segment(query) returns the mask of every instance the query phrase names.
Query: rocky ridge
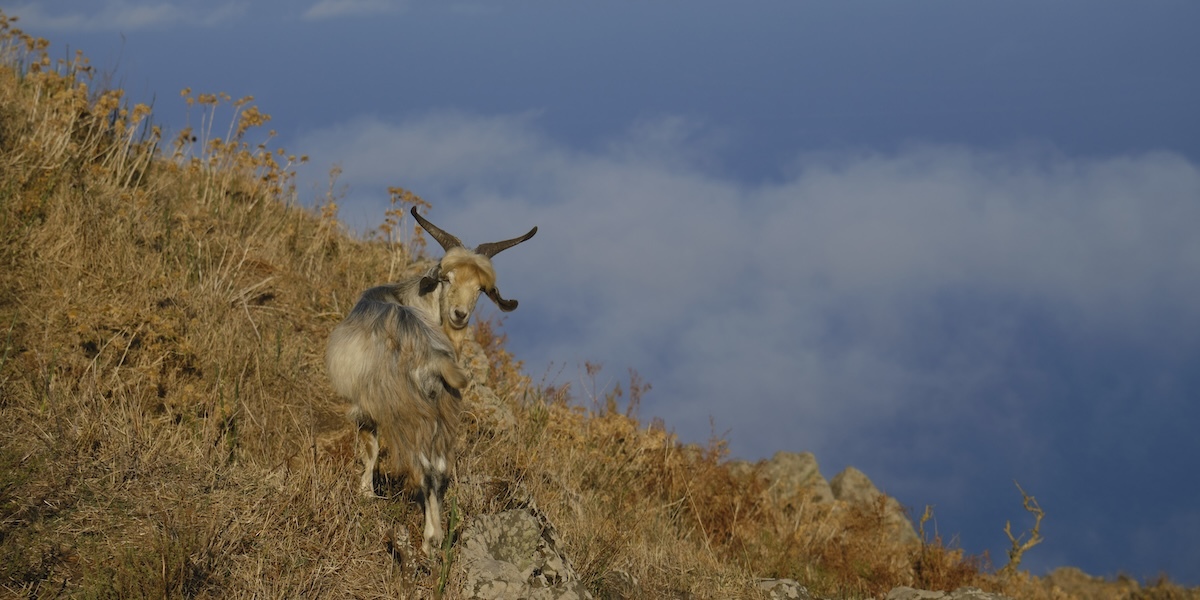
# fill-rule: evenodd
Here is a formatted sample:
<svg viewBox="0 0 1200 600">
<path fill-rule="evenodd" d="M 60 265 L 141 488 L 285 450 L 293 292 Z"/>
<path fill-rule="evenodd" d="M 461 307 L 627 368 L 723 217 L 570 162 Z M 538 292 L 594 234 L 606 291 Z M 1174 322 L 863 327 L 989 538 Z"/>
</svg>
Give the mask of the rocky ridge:
<svg viewBox="0 0 1200 600">
<path fill-rule="evenodd" d="M 556 529 L 530 498 L 523 507 L 492 514 L 475 515 L 467 525 L 460 539 L 458 562 L 463 574 L 463 596 L 483 600 L 535 599 L 568 600 L 593 598 L 574 571 L 570 558 L 564 555 Z M 841 507 L 856 506 L 866 507 L 883 500 L 885 517 L 896 537 L 906 542 L 919 543 L 919 538 L 899 502 L 885 495 L 859 470 L 849 467 L 829 481 L 822 475 L 814 455 L 810 453 L 777 452 L 771 459 L 754 464 L 743 461 L 730 461 L 729 466 L 736 475 L 760 477 L 774 496 L 782 502 L 828 504 Z M 462 361 L 472 374 L 473 381 L 465 397 L 489 428 L 512 427 L 514 416 L 494 392 L 481 383 L 488 379 L 488 362 L 481 347 L 469 340 L 462 352 Z M 792 579 L 760 579 L 748 594 L 774 600 L 815 600 L 804 586 Z M 887 600 L 997 600 L 1000 596 L 985 594 L 974 588 L 965 588 L 951 593 L 895 588 Z M 605 598 L 633 599 L 647 597 L 635 578 L 617 569 L 606 579 Z"/>
<path fill-rule="evenodd" d="M 884 519 L 896 540 L 915 544 L 920 542 L 919 536 L 904 509 L 896 499 L 881 492 L 864 473 L 853 467 L 848 467 L 828 481 L 822 474 L 816 458 L 811 452 L 798 453 L 779 451 L 771 459 L 752 463 L 744 461 L 731 461 L 730 465 L 733 471 L 743 476 L 756 476 L 762 478 L 779 502 L 784 506 L 807 502 L 845 507 L 871 508 L 877 502 L 884 502 Z"/>
</svg>

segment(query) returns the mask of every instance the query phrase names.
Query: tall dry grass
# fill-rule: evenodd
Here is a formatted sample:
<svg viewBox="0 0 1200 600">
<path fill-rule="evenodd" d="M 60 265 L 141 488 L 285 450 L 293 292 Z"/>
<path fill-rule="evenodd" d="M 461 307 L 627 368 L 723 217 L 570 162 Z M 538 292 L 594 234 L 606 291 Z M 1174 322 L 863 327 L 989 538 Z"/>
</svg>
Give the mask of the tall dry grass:
<svg viewBox="0 0 1200 600">
<path fill-rule="evenodd" d="M 119 90 L 97 89 L 87 60 L 51 61 L 45 40 L 30 38 L 0 15 L 0 595 L 35 597 L 430 597 L 443 587 L 447 598 L 459 597 L 454 545 L 441 566 L 421 563 L 406 540 L 420 538 L 420 509 L 402 498 L 371 502 L 357 497 L 351 432 L 323 373 L 324 341 L 361 290 L 413 270 L 424 248 L 421 236 L 401 235 L 405 206 L 428 204 L 400 187 L 389 190 L 395 206 L 375 236 L 351 237 L 337 219 L 336 189 L 308 210 L 298 200 L 292 167 L 304 159 L 270 147 L 269 117 L 246 99 L 184 91 L 182 100 L 193 112 L 191 125 L 167 140 L 145 105 L 128 106 Z M 586 586 L 602 598 L 623 589 L 619 571 L 636 578 L 642 597 L 758 597 L 751 583 L 758 577 L 792 577 L 825 597 L 878 597 L 897 584 L 948 590 L 966 583 L 1029 598 L 1080 597 L 1019 573 L 1003 578 L 987 573 L 986 565 L 933 538 L 916 547 L 894 543 L 883 524 L 883 507 L 852 508 L 776 498 L 758 476 L 730 470 L 721 438 L 703 447 L 681 445 L 662 425 L 646 427 L 636 419 L 636 404 L 648 386 L 633 376 L 625 390 L 552 388 L 529 381 L 494 323 L 480 323 L 470 360 L 479 381 L 467 394 L 468 411 L 452 501 L 463 520 L 450 539 L 478 514 L 534 504 L 555 524 Z"/>
<path fill-rule="evenodd" d="M 286 469 L 296 456 L 313 450 L 315 435 L 342 425 L 323 378 L 322 341 L 356 295 L 405 248 L 351 240 L 343 232 L 331 200 L 316 213 L 298 208 L 289 157 L 251 139 L 266 117 L 248 102 L 208 95 L 185 98 L 198 112 L 199 126 L 165 143 L 144 105 L 126 107 L 119 91 L 92 89 L 92 70 L 80 56 L 70 63 L 48 59 L 45 42 L 27 37 L 4 18 L 0 88 L 0 319 L 4 324 L 0 395 L 0 513 L 3 517 L 0 580 L 5 590 L 23 595 L 168 596 L 407 594 L 412 590 L 378 543 L 385 524 L 408 515 L 406 506 L 360 503 L 345 483 L 350 456 L 307 462 L 304 470 Z M 218 136 L 214 123 L 230 123 Z"/>
</svg>

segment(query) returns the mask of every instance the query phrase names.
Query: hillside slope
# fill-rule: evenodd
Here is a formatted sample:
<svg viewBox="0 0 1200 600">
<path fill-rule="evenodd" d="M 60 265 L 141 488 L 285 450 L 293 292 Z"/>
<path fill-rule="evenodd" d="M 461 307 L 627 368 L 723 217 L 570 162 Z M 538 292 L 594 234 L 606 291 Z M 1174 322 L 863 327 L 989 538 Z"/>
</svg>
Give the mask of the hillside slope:
<svg viewBox="0 0 1200 600">
<path fill-rule="evenodd" d="M 290 167 L 300 159 L 268 146 L 260 128 L 269 118 L 246 100 L 184 92 L 197 125 L 165 140 L 148 107 L 125 105 L 118 90 L 97 90 L 87 60 L 51 61 L 44 42 L 24 36 L 0 13 L 0 407 L 0 593 L 18 596 L 355 597 L 461 597 L 463 574 L 452 545 L 437 565 L 419 560 L 406 540 L 419 538 L 420 508 L 401 497 L 371 502 L 357 496 L 352 432 L 323 374 L 324 341 L 362 289 L 409 273 L 424 260 L 420 232 L 406 237 L 402 208 L 424 202 L 401 189 L 392 191 L 397 210 L 376 236 L 364 240 L 346 234 L 332 196 L 310 211 L 299 204 Z M 884 508 L 812 503 L 774 492 L 756 467 L 729 468 L 721 439 L 704 448 L 683 446 L 663 428 L 640 425 L 632 411 L 642 386 L 573 398 L 571 390 L 533 385 L 493 324 L 480 323 L 468 359 L 474 375 L 452 501 L 462 523 L 510 508 L 535 506 L 556 528 L 585 586 L 599 597 L 619 597 L 618 571 L 634 579 L 639 597 L 760 597 L 752 583 L 759 577 L 795 578 L 817 594 L 836 597 L 879 596 L 898 584 L 940 590 L 971 584 L 1017 597 L 1084 597 L 1019 573 L 1006 578 L 981 572 L 982 563 L 931 538 L 915 544 L 895 540 L 885 523 Z M 1188 594 L 1166 582 L 1154 588 L 1100 586 L 1105 597 Z"/>
</svg>

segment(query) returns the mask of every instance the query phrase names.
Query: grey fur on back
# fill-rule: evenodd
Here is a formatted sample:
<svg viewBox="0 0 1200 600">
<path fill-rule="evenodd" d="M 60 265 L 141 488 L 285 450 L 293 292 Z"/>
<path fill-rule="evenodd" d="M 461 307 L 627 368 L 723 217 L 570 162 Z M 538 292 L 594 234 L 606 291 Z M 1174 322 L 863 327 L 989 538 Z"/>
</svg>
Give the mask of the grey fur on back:
<svg viewBox="0 0 1200 600">
<path fill-rule="evenodd" d="M 335 391 L 352 402 L 348 416 L 360 427 L 375 430 L 388 448 L 388 469 L 394 474 L 406 476 L 410 487 L 420 485 L 422 478 L 422 458 L 433 463 L 440 457 L 447 464 L 453 465 L 452 452 L 461 410 L 460 389 L 467 384 L 467 375 L 456 365 L 453 347 L 441 327 L 434 323 L 424 311 L 398 303 L 407 287 L 415 289 L 416 281 L 405 282 L 366 290 L 347 318 L 331 334 L 326 356 L 328 372 Z"/>
</svg>

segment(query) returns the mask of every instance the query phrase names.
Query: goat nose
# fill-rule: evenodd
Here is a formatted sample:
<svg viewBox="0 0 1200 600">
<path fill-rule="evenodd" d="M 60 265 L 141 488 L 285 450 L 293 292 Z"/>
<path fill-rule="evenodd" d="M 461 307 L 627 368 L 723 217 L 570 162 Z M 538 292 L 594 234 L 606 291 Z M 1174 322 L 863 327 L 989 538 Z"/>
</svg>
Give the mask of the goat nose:
<svg viewBox="0 0 1200 600">
<path fill-rule="evenodd" d="M 467 312 L 463 310 L 459 309 L 454 309 L 454 315 L 457 321 L 461 321 L 465 320 L 468 316 Z"/>
</svg>

